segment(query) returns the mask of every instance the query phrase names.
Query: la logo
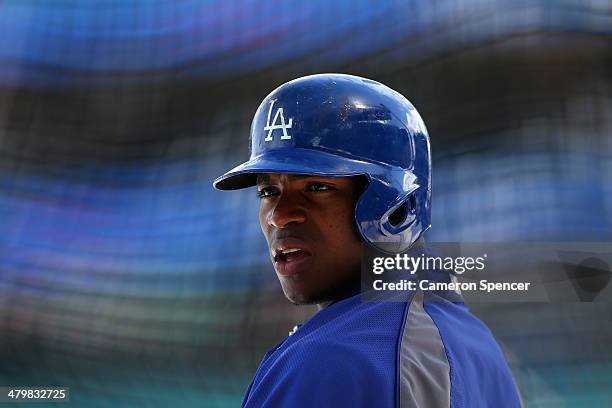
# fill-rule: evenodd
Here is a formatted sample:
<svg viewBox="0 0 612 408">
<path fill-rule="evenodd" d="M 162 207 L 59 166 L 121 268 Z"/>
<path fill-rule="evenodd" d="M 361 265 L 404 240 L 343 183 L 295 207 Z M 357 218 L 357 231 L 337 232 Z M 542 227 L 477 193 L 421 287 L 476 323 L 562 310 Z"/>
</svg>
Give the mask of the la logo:
<svg viewBox="0 0 612 408">
<path fill-rule="evenodd" d="M 271 100 L 267 118 L 266 126 L 263 129 L 269 132 L 264 140 L 267 141 L 272 141 L 273 137 L 272 135 L 273 131 L 278 129 L 282 129 L 283 133 L 281 136 L 281 140 L 291 139 L 291 136 L 287 133 L 287 129 L 292 129 L 292 118 L 290 118 L 288 123 L 285 122 L 284 111 L 282 107 L 277 109 L 271 124 L 270 125 L 270 120 L 271 114 L 275 100 Z M 280 124 L 277 124 L 277 121 L 280 117 Z"/>
</svg>

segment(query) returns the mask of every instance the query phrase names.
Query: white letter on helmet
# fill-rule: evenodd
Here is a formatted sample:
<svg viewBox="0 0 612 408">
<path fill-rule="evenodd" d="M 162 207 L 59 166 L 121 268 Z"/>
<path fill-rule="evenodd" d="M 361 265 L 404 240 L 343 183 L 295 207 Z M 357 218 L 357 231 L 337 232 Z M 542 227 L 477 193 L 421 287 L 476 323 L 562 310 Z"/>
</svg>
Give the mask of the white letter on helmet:
<svg viewBox="0 0 612 408">
<path fill-rule="evenodd" d="M 281 136 L 281 140 L 291 139 L 291 136 L 287 134 L 287 129 L 292 128 L 292 118 L 289 118 L 289 122 L 287 124 L 285 121 L 283 108 L 278 108 L 275 114 L 271 125 L 270 122 L 270 118 L 272 110 L 275 100 L 271 100 L 269 110 L 268 112 L 266 125 L 263 129 L 269 131 L 264 141 L 272 141 L 273 139 L 272 132 L 277 129 L 283 129 L 283 135 Z M 280 115 L 280 123 L 278 126 L 276 123 Z"/>
</svg>

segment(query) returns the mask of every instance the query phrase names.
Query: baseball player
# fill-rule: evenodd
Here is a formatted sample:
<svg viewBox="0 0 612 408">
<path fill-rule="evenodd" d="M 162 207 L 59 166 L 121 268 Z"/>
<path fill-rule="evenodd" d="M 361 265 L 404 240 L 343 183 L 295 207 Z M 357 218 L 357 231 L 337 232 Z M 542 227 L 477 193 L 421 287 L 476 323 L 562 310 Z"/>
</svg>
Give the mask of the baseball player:
<svg viewBox="0 0 612 408">
<path fill-rule="evenodd" d="M 360 266 L 362 245 L 403 253 L 423 244 L 422 233 L 430 227 L 431 167 L 429 138 L 421 117 L 408 100 L 395 91 L 373 80 L 342 74 L 322 74 L 298 78 L 277 88 L 264 99 L 253 117 L 250 138 L 250 159 L 216 179 L 213 186 L 223 191 L 255 186 L 260 200 L 259 221 L 268 244 L 271 260 L 285 296 L 294 304 L 317 304 L 319 311 L 284 340 L 266 353 L 243 400 L 242 407 L 519 407 L 521 401 L 503 354 L 487 327 L 470 313 L 458 295 L 446 297 L 431 291 L 415 290 L 407 293 L 406 301 L 364 302 L 360 295 Z"/>
</svg>

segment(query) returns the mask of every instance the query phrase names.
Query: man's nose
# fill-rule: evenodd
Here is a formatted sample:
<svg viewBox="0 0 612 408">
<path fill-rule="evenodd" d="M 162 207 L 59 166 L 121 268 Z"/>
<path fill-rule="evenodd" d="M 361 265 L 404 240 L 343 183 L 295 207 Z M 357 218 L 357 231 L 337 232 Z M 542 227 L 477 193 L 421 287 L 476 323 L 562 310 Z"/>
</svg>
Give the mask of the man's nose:
<svg viewBox="0 0 612 408">
<path fill-rule="evenodd" d="M 300 202 L 299 199 L 288 194 L 281 193 L 275 204 L 268 213 L 268 224 L 276 228 L 284 228 L 293 223 L 303 223 L 306 219 L 306 212 L 303 206 Z"/>
</svg>

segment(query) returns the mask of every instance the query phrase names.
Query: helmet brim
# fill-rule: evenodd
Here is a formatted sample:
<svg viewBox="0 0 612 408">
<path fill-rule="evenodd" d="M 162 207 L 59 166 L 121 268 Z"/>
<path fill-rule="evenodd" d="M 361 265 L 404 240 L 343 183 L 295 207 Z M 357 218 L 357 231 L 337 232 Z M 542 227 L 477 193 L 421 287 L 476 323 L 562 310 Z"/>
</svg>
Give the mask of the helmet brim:
<svg viewBox="0 0 612 408">
<path fill-rule="evenodd" d="M 271 150 L 244 163 L 232 169 L 216 179 L 212 185 L 219 190 L 234 190 L 246 188 L 256 185 L 258 174 L 267 173 L 285 173 L 303 175 L 313 175 L 333 177 L 368 174 L 374 164 L 317 150 L 296 148 Z"/>
</svg>

